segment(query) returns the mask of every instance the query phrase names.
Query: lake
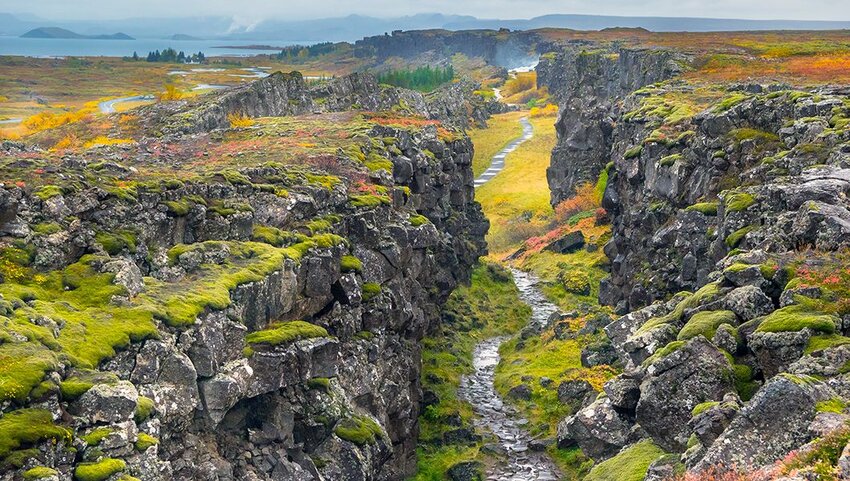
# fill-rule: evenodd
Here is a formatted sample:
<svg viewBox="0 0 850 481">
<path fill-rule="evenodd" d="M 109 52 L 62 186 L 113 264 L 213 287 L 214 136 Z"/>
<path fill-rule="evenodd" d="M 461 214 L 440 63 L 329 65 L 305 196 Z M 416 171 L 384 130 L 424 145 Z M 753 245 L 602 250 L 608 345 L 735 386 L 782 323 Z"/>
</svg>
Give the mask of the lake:
<svg viewBox="0 0 850 481">
<path fill-rule="evenodd" d="M 275 50 L 219 48 L 213 48 L 219 46 L 261 45 L 284 46 L 298 44 L 302 42 L 290 42 L 275 40 L 196 40 L 178 41 L 165 39 L 105 40 L 83 39 L 48 39 L 24 38 L 9 36 L 0 36 L 0 55 L 14 55 L 38 57 L 85 56 L 100 56 L 117 57 L 132 56 L 134 51 L 144 58 L 149 51 L 162 50 L 170 47 L 178 51 L 183 51 L 187 54 L 201 52 L 208 56 L 247 56 L 259 54 L 274 54 Z M 303 42 L 304 44 L 311 44 L 316 42 Z"/>
</svg>

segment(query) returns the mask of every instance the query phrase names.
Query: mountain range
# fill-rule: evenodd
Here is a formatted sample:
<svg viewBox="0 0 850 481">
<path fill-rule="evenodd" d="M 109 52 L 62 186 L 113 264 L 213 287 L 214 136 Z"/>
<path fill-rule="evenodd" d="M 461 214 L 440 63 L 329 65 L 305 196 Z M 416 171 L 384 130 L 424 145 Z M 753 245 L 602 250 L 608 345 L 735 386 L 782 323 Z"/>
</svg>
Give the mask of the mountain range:
<svg viewBox="0 0 850 481">
<path fill-rule="evenodd" d="M 352 41 L 368 36 L 384 34 L 394 30 L 444 29 L 453 30 L 508 28 L 514 30 L 524 30 L 547 27 L 592 30 L 619 27 L 643 28 L 654 31 L 696 31 L 787 30 L 827 30 L 850 29 L 850 21 L 758 20 L 702 18 L 606 16 L 600 15 L 549 15 L 526 19 L 486 19 L 469 16 L 434 14 L 423 14 L 391 18 L 380 18 L 358 15 L 295 21 L 270 19 L 251 25 L 243 25 L 228 17 L 215 16 L 176 18 L 134 18 L 104 21 L 91 21 L 77 20 L 69 21 L 42 19 L 38 17 L 0 13 L 0 34 L 17 35 L 49 25 L 55 25 L 87 37 L 100 34 L 104 30 L 127 32 L 137 38 L 171 38 L 176 33 L 180 36 L 227 40 L 274 40 L 295 42 Z"/>
</svg>

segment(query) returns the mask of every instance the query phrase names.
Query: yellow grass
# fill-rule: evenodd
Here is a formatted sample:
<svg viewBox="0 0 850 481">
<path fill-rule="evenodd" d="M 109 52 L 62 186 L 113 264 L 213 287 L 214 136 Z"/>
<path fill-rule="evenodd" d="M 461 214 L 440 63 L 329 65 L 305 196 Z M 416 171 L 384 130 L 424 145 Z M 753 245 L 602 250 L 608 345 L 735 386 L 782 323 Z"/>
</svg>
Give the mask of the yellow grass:
<svg viewBox="0 0 850 481">
<path fill-rule="evenodd" d="M 488 122 L 488 129 L 474 129 L 468 132 L 475 148 L 475 153 L 473 161 L 473 172 L 476 178 L 489 167 L 493 156 L 503 149 L 510 141 L 522 135 L 522 127 L 518 119 L 528 114 L 520 112 L 512 112 L 493 116 Z"/>
<path fill-rule="evenodd" d="M 546 176 L 546 170 L 549 165 L 551 152 L 556 141 L 553 117 L 530 118 L 535 133 L 532 139 L 524 143 L 507 157 L 505 169 L 490 181 L 476 191 L 476 198 L 481 204 L 485 214 L 491 221 L 491 228 L 487 238 L 492 256 L 498 259 L 518 248 L 525 239 L 541 234 L 547 231 L 553 215 L 553 211 L 550 205 L 550 193 Z"/>
</svg>

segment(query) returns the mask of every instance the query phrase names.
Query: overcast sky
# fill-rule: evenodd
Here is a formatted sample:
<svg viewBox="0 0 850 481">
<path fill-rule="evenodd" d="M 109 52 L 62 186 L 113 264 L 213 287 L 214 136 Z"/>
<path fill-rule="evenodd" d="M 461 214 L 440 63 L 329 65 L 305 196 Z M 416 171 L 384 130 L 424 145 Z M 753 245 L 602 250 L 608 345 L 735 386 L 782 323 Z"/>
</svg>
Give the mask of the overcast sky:
<svg viewBox="0 0 850 481">
<path fill-rule="evenodd" d="M 0 0 L 0 12 L 35 14 L 50 19 L 107 19 L 137 17 L 224 15 L 255 21 L 267 18 L 286 18 L 293 19 L 335 17 L 354 13 L 382 17 L 431 12 L 473 15 L 480 18 L 518 19 L 556 13 L 657 16 L 805 20 L 850 20 L 850 0 L 310 0 L 25 0 Z"/>
</svg>

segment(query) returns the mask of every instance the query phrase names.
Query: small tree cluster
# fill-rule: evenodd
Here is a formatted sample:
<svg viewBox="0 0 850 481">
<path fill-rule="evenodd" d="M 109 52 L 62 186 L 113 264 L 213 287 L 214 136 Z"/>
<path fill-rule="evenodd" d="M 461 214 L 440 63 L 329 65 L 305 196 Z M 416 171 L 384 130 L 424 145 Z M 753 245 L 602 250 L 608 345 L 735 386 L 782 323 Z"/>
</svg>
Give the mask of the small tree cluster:
<svg viewBox="0 0 850 481">
<path fill-rule="evenodd" d="M 452 80 L 455 75 L 454 68 L 450 65 L 444 68 L 439 67 L 433 68 L 429 66 L 419 67 L 415 69 L 395 70 L 386 72 L 378 75 L 378 82 L 385 84 L 423 91 L 430 91 L 443 84 Z"/>
</svg>

